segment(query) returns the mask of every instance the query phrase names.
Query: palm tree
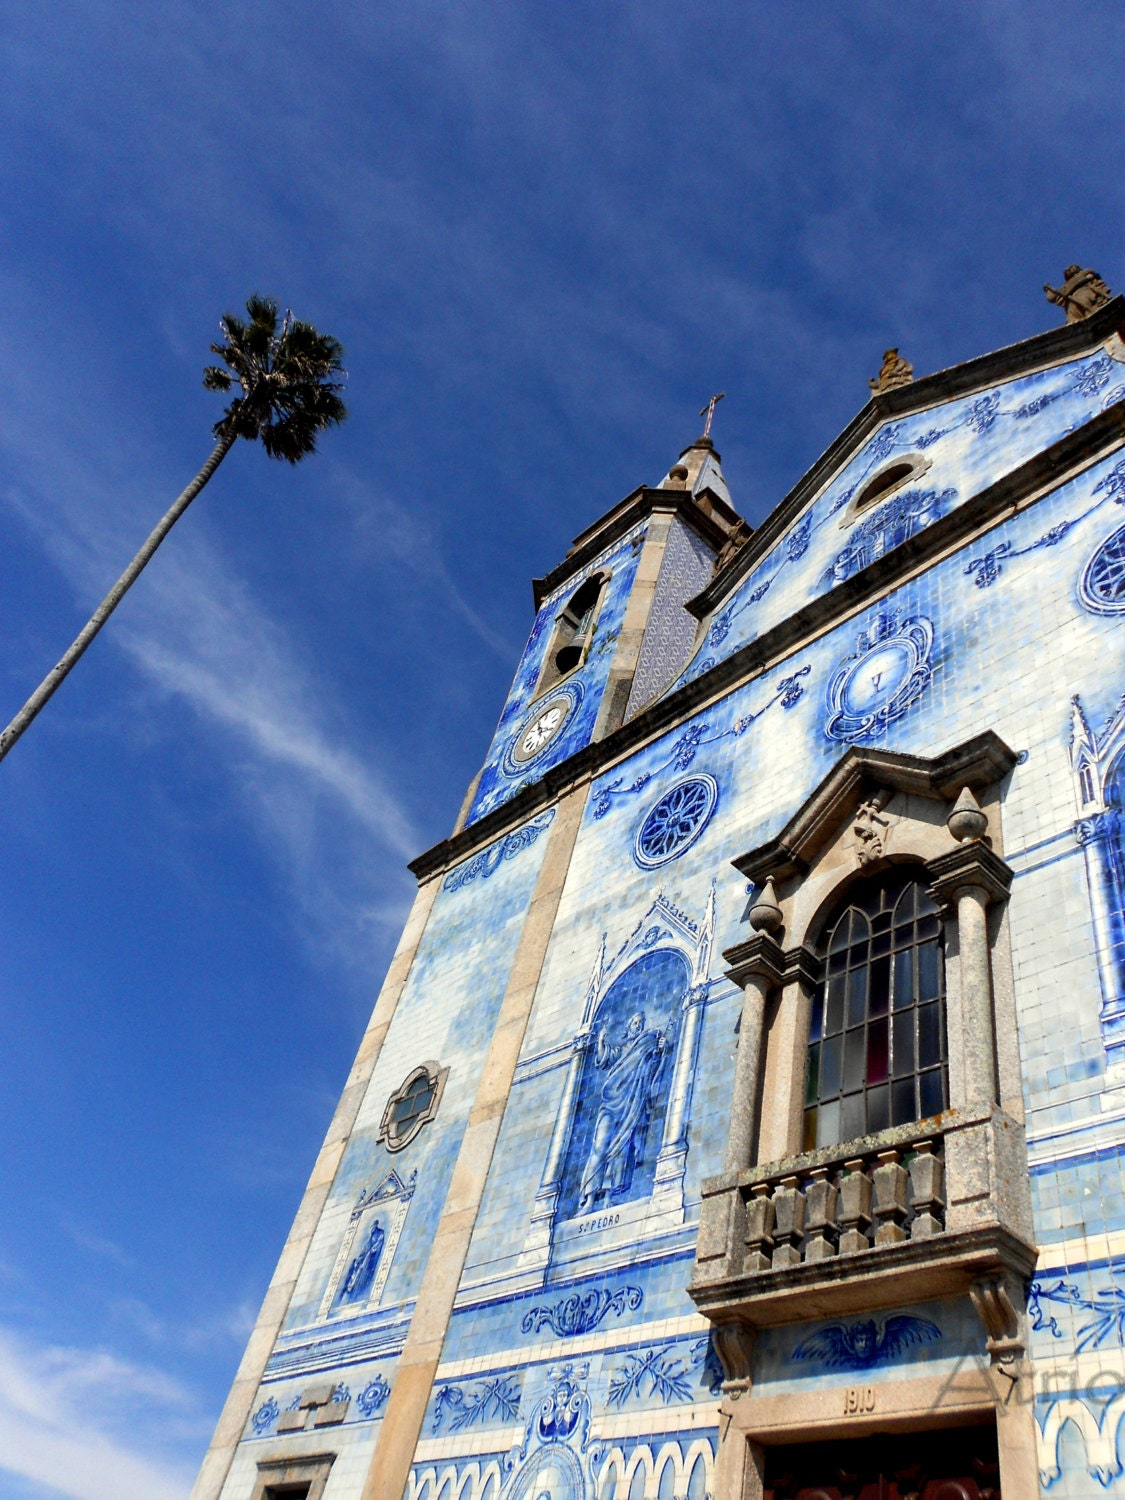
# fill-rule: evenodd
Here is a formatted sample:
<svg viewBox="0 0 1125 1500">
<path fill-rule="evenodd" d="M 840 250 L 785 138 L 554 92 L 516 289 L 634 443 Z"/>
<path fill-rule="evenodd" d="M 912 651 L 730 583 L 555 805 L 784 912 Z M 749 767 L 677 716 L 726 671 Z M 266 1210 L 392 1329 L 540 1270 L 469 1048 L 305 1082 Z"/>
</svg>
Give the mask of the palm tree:
<svg viewBox="0 0 1125 1500">
<path fill-rule="evenodd" d="M 9 751 L 81 657 L 181 515 L 209 481 L 237 439 L 259 440 L 268 456 L 294 464 L 315 451 L 319 432 L 345 419 L 347 410 L 339 394 L 344 386 L 332 377 L 342 373 L 342 347 L 336 340 L 287 312 L 279 324 L 277 302 L 254 294 L 247 302 L 248 321 L 229 313 L 219 320 L 224 342 L 210 345 L 226 366 L 206 367 L 202 381 L 209 391 L 239 391 L 213 428 L 215 446 L 198 473 L 171 505 L 60 661 L 56 664 L 0 735 L 0 760 Z"/>
</svg>

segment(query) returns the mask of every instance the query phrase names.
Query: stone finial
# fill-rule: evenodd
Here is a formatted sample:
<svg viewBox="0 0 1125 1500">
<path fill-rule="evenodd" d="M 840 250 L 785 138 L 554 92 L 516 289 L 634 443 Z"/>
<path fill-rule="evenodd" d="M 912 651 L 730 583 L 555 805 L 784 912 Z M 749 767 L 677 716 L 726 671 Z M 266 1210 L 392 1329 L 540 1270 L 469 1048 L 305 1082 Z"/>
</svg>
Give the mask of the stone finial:
<svg viewBox="0 0 1125 1500">
<path fill-rule="evenodd" d="M 1048 301 L 1063 308 L 1067 323 L 1073 323 L 1087 318 L 1110 301 L 1112 295 L 1106 283 L 1095 270 L 1070 264 L 1065 270 L 1063 285 L 1056 289 L 1045 283 L 1043 289 Z"/>
<path fill-rule="evenodd" d="M 897 347 L 885 350 L 878 377 L 868 380 L 869 387 L 873 393 L 879 394 L 912 382 L 913 378 L 913 365 L 900 356 Z"/>
<path fill-rule="evenodd" d="M 748 918 L 751 926 L 757 932 L 775 933 L 780 927 L 784 918 L 778 903 L 773 879 L 768 877 L 764 886 L 757 893 L 749 909 Z"/>
<path fill-rule="evenodd" d="M 988 825 L 988 821 L 971 789 L 965 785 L 946 820 L 947 829 L 960 844 L 983 837 Z"/>
</svg>

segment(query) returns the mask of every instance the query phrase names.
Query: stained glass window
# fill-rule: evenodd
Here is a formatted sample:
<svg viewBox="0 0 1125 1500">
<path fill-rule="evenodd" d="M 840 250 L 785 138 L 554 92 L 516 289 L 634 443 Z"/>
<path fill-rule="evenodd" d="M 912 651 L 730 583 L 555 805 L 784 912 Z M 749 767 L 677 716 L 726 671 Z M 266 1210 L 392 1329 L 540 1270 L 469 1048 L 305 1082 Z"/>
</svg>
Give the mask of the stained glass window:
<svg viewBox="0 0 1125 1500">
<path fill-rule="evenodd" d="M 852 889 L 845 909 L 827 925 L 821 949 L 822 973 L 812 1007 L 803 1145 L 806 1150 L 843 1143 L 936 1114 L 948 1105 L 948 1084 L 943 963 L 938 912 L 924 885 L 910 871 L 889 873 Z"/>
</svg>

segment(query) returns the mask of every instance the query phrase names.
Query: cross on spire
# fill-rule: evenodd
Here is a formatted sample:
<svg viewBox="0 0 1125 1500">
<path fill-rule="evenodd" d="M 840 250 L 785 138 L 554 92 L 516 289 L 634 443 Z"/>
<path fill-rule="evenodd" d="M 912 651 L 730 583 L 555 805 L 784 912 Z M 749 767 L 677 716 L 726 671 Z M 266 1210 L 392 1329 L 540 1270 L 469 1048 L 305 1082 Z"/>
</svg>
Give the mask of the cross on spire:
<svg viewBox="0 0 1125 1500">
<path fill-rule="evenodd" d="M 699 415 L 707 417 L 702 437 L 709 437 L 715 408 L 718 402 L 724 398 L 725 393 L 721 392 L 713 395 L 705 407 L 701 409 Z"/>
</svg>

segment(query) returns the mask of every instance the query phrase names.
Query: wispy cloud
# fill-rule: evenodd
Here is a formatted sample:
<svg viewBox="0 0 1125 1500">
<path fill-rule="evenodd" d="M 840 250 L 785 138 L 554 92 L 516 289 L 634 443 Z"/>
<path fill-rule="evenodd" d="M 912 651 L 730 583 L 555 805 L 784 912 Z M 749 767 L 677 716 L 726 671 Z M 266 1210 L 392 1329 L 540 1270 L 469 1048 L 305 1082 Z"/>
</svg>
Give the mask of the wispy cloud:
<svg viewBox="0 0 1125 1500">
<path fill-rule="evenodd" d="M 269 611 L 221 550 L 205 523 L 178 527 L 108 627 L 97 649 L 123 649 L 156 695 L 181 700 L 216 732 L 208 743 L 227 753 L 221 757 L 321 939 L 345 953 L 356 931 L 400 920 L 407 892 L 403 864 L 423 843 L 404 804 L 376 763 L 379 747 L 360 742 L 345 695 L 310 661 L 310 647 Z M 0 450 L 7 481 L 0 488 L 0 502 L 20 518 L 87 608 L 94 603 L 126 561 L 158 512 L 152 497 L 175 491 L 161 473 L 171 466 L 119 413 L 83 407 L 60 422 L 42 393 L 50 384 L 29 354 L 14 380 Z M 25 321 L 37 316 L 33 294 L 9 281 L 5 290 Z M 483 621 L 470 620 L 483 639 L 490 635 Z M 55 380 L 66 387 L 65 368 Z"/>
<path fill-rule="evenodd" d="M 165 1438 L 193 1434 L 200 1425 L 191 1399 L 179 1384 L 156 1369 L 122 1361 L 108 1353 L 61 1347 L 38 1347 L 9 1331 L 0 1329 L 0 1471 L 29 1481 L 52 1494 L 82 1500 L 183 1500 L 192 1480 L 189 1466 L 161 1453 L 159 1438 L 147 1452 L 135 1439 L 138 1433 L 162 1434 Z"/>
</svg>

